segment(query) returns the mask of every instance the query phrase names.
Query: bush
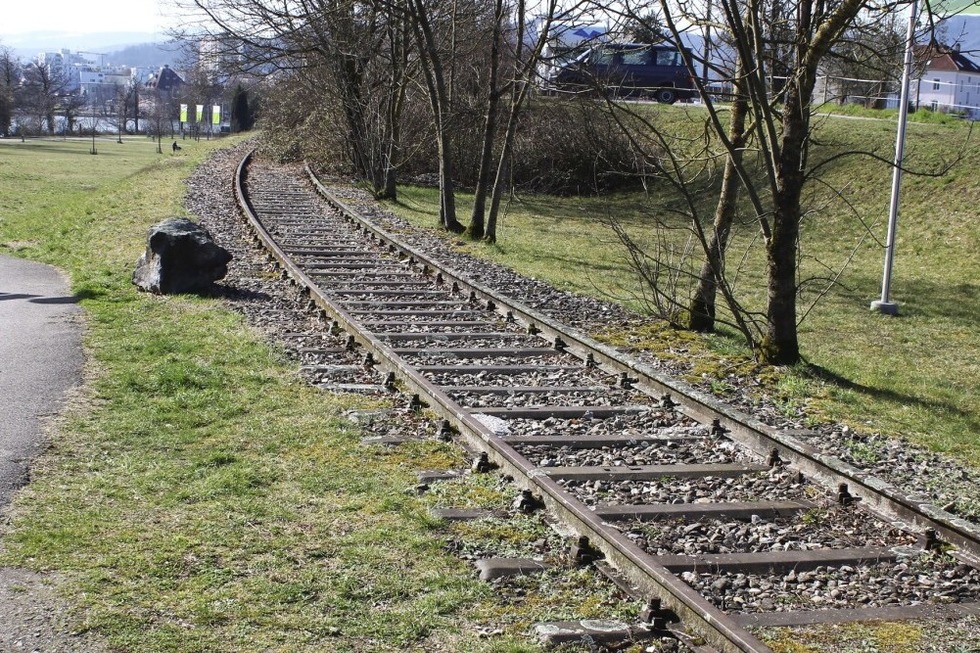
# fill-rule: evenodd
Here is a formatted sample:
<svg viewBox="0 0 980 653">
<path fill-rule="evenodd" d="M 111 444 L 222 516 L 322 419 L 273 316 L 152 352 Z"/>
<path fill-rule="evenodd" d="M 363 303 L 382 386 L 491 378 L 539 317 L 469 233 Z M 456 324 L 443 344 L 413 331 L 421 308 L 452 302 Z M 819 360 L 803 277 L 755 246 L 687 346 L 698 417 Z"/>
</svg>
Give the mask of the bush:
<svg viewBox="0 0 980 653">
<path fill-rule="evenodd" d="M 548 100 L 534 103 L 525 113 L 515 144 L 513 159 L 513 184 L 530 190 L 558 194 L 583 194 L 638 186 L 641 169 L 629 140 L 600 102 L 588 99 Z"/>
<path fill-rule="evenodd" d="M 628 139 L 599 100 L 588 98 L 559 99 L 547 98 L 531 102 L 522 114 L 511 159 L 510 184 L 523 190 L 559 194 L 578 194 L 638 187 L 641 166 Z M 264 149 L 280 160 L 310 160 L 321 170 L 340 175 L 354 175 L 350 145 L 345 137 L 345 120 L 335 97 L 317 96 L 314 110 L 307 90 L 298 85 L 281 84 L 264 109 L 261 125 L 266 136 Z M 402 157 L 397 175 L 401 182 L 432 183 L 438 172 L 438 158 L 428 99 L 423 93 L 412 93 L 406 98 L 401 121 Z M 454 179 L 463 188 L 474 188 L 477 182 L 484 118 L 475 98 L 469 104 L 461 98 L 454 114 Z M 502 109 L 501 123 L 505 120 L 506 104 Z"/>
</svg>

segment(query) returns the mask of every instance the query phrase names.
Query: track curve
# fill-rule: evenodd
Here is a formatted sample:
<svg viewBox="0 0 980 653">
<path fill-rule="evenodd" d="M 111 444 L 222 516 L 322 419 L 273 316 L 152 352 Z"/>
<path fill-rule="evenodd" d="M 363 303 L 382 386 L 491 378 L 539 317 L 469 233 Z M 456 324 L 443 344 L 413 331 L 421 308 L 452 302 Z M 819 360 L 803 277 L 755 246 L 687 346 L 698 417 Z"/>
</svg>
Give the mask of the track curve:
<svg viewBox="0 0 980 653">
<path fill-rule="evenodd" d="M 240 164 L 235 182 L 240 205 L 260 241 L 288 277 L 309 293 L 311 304 L 349 334 L 347 354 L 363 353 L 357 386 L 387 392 L 404 390 L 442 415 L 463 440 L 540 499 L 570 529 L 584 537 L 645 596 L 654 597 L 680 617 L 686 627 L 724 651 L 769 651 L 746 627 L 757 624 L 802 622 L 807 609 L 775 610 L 764 601 L 726 605 L 730 587 L 744 583 L 750 597 L 778 576 L 795 580 L 816 568 L 850 569 L 883 566 L 882 574 L 898 565 L 917 570 L 925 558 L 909 529 L 931 534 L 956 547 L 956 556 L 933 566 L 937 575 L 957 573 L 948 602 L 975 602 L 980 585 L 976 572 L 959 561 L 973 562 L 980 551 L 977 526 L 899 492 L 880 481 L 804 445 L 793 433 L 776 431 L 588 337 L 448 269 L 367 222 L 312 180 L 335 209 L 325 213 L 306 182 L 249 164 L 248 157 Z M 700 545 L 688 536 L 681 551 L 670 550 L 676 533 L 694 534 L 698 529 L 712 531 Z M 831 536 L 819 535 L 805 523 L 815 515 L 834 522 Z M 726 532 L 715 524 L 740 524 L 730 542 L 716 534 Z M 913 613 L 923 599 L 912 594 L 900 598 Z M 840 522 L 851 524 L 849 537 L 839 537 Z M 924 549 L 936 549 L 935 540 L 923 536 Z M 790 534 L 807 532 L 805 545 Z"/>
</svg>

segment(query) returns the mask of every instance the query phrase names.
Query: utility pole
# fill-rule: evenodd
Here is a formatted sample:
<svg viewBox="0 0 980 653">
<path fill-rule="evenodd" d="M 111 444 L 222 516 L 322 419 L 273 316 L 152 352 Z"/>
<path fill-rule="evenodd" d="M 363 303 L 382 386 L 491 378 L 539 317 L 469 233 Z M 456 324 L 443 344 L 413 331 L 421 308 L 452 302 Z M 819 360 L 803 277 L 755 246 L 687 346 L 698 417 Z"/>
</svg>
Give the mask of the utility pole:
<svg viewBox="0 0 980 653">
<path fill-rule="evenodd" d="M 898 304 L 890 300 L 890 290 L 898 217 L 898 213 L 908 109 L 915 29 L 918 11 L 918 0 L 912 0 L 908 29 L 901 84 L 899 115 L 890 203 L 881 295 L 880 299 L 872 302 L 870 308 L 886 315 L 898 315 Z"/>
</svg>

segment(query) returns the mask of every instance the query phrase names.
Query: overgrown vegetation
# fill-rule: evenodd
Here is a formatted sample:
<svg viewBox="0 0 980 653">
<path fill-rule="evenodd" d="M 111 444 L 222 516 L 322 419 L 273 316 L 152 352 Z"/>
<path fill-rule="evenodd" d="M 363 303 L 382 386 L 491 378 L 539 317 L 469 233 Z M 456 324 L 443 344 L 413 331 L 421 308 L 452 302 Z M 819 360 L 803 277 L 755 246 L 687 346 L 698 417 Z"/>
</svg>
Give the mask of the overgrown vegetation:
<svg viewBox="0 0 980 653">
<path fill-rule="evenodd" d="M 645 164 L 634 153 L 629 141 L 615 121 L 598 103 L 543 97 L 531 101 L 531 109 L 521 116 L 515 141 L 509 181 L 521 191 L 564 195 L 593 194 L 598 191 L 636 190 L 642 187 L 641 176 Z M 264 148 L 271 156 L 284 160 L 300 158 L 309 160 L 322 172 L 341 175 L 348 171 L 343 154 L 345 145 L 336 124 L 327 113 L 298 117 L 297 129 L 268 131 Z M 404 147 L 413 153 L 399 168 L 400 178 L 419 184 L 435 186 L 438 178 L 431 162 L 436 158 L 435 146 L 430 129 L 426 128 L 424 117 L 417 120 L 409 120 L 403 133 Z M 461 120 L 457 129 L 456 180 L 462 188 L 472 190 L 477 181 L 480 129 L 479 121 L 471 115 L 469 120 Z M 293 92 L 285 88 L 285 95 L 275 100 L 276 111 L 299 113 Z M 403 110 L 412 114 L 420 112 L 421 106 L 410 104 Z"/>
</svg>

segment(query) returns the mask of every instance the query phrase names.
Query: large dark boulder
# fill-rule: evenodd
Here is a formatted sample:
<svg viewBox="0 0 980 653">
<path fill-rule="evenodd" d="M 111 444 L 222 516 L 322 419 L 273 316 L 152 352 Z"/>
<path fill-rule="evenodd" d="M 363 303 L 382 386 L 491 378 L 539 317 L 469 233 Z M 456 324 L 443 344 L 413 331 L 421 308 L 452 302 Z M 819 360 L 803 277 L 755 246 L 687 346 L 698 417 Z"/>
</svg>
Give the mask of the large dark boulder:
<svg viewBox="0 0 980 653">
<path fill-rule="evenodd" d="M 133 283 L 143 290 L 160 294 L 187 293 L 197 293 L 209 291 L 213 283 L 226 275 L 228 262 L 233 258 L 229 252 L 215 243 L 207 230 L 185 218 L 172 218 L 151 227 L 148 233 L 146 251 L 139 259 L 133 275 Z"/>
</svg>

